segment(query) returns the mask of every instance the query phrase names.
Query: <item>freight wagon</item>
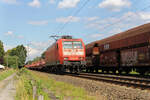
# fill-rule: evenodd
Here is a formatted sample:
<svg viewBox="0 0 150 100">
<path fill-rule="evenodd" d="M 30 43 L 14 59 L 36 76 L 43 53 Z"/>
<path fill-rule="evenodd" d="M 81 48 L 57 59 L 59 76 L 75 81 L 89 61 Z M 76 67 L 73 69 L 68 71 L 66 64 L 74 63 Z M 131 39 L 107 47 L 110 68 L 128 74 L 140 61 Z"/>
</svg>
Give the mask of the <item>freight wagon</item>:
<svg viewBox="0 0 150 100">
<path fill-rule="evenodd" d="M 124 71 L 124 72 L 128 73 L 132 70 L 136 71 L 142 74 L 150 72 L 150 23 L 148 23 L 129 30 L 112 36 L 101 40 L 90 43 L 86 45 L 86 53 L 87 59 L 86 57 L 87 63 L 87 71 L 89 71 L 93 72 L 94 70 L 98 72 L 99 69 L 101 69 L 103 73 L 104 71 L 108 72 L 111 71 L 115 73 L 116 73 L 117 70 L 120 73 Z"/>
</svg>

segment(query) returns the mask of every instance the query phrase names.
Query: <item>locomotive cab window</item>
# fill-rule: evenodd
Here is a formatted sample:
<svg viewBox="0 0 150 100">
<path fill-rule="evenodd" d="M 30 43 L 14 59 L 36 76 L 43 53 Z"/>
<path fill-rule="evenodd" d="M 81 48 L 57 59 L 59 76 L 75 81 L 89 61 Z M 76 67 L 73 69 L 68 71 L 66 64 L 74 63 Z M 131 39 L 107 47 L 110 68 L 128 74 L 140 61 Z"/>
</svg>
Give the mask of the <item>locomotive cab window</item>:
<svg viewBox="0 0 150 100">
<path fill-rule="evenodd" d="M 73 48 L 72 43 L 71 41 L 63 41 L 63 48 L 66 49 L 72 49 Z"/>
<path fill-rule="evenodd" d="M 81 41 L 73 41 L 73 47 L 76 49 L 82 49 L 83 48 L 82 43 Z"/>
<path fill-rule="evenodd" d="M 72 48 L 77 49 L 83 49 L 82 42 L 80 41 L 63 41 L 63 48 L 66 49 L 74 49 Z"/>
</svg>

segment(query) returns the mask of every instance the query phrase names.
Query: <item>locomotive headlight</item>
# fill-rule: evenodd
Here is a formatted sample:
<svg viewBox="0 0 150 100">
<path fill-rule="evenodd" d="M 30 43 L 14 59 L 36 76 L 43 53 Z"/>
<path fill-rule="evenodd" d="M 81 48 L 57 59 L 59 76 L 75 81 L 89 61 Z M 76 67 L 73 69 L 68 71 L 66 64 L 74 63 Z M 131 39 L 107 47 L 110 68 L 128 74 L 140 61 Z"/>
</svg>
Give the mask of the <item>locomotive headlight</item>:
<svg viewBox="0 0 150 100">
<path fill-rule="evenodd" d="M 65 57 L 64 60 L 68 60 L 68 57 Z"/>
</svg>

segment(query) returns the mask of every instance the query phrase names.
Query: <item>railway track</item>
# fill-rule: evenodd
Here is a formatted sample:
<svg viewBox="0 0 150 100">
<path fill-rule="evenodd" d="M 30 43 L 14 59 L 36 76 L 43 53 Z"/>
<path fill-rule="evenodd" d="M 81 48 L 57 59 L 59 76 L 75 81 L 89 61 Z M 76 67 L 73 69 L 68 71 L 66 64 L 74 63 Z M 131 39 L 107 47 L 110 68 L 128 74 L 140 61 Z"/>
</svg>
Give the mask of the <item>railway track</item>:
<svg viewBox="0 0 150 100">
<path fill-rule="evenodd" d="M 83 73 L 79 73 L 81 74 L 67 74 L 67 75 L 76 77 L 89 79 L 92 80 L 101 81 L 109 83 L 117 84 L 118 85 L 130 87 L 134 88 L 145 89 L 149 89 L 150 91 L 150 79 L 146 78 L 141 78 L 129 76 L 123 76 L 113 75 L 99 74 Z"/>
</svg>

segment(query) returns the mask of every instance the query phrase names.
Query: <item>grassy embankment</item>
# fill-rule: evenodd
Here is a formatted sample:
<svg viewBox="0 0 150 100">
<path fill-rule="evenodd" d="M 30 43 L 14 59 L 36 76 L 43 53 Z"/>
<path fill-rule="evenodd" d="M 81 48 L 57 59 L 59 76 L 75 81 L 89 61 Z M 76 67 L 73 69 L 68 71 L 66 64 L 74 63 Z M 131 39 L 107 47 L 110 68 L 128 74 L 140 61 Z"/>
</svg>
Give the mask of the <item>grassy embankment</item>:
<svg viewBox="0 0 150 100">
<path fill-rule="evenodd" d="M 37 95 L 42 95 L 44 96 L 44 100 L 50 100 L 49 95 L 54 95 L 60 100 L 65 100 L 70 98 L 70 100 L 95 100 L 95 97 L 93 97 L 89 96 L 87 92 L 82 88 L 76 87 L 70 84 L 65 83 L 63 82 L 59 82 L 54 80 L 50 78 L 49 78 L 47 74 L 40 73 L 23 69 L 17 74 L 19 75 L 18 80 L 19 78 L 17 85 L 17 89 L 16 100 L 33 100 L 32 95 L 32 87 L 36 85 L 37 87 Z"/>
<path fill-rule="evenodd" d="M 9 69 L 7 70 L 1 71 L 0 74 L 0 81 L 4 80 L 6 78 L 14 73 L 16 71 L 13 69 Z"/>
</svg>

